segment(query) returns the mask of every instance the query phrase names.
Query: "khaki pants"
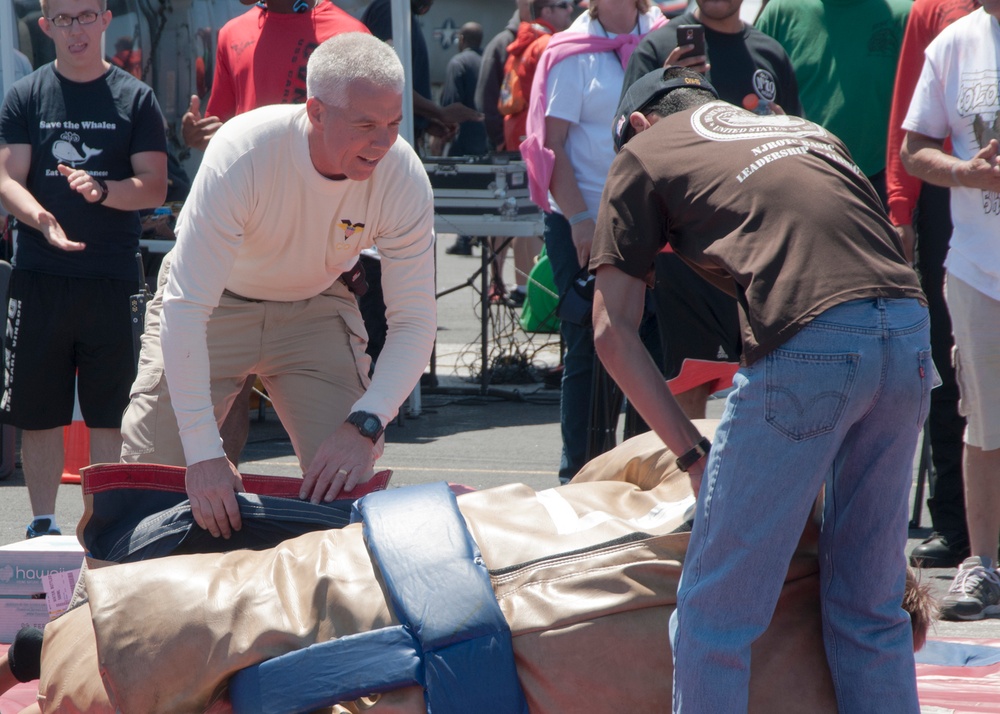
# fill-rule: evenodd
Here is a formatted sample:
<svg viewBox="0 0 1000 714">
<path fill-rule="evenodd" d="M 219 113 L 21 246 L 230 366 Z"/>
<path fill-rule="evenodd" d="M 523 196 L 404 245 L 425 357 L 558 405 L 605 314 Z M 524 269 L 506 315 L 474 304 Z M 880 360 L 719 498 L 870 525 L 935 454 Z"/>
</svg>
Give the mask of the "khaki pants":
<svg viewBox="0 0 1000 714">
<path fill-rule="evenodd" d="M 249 374 L 258 374 L 290 438 L 302 469 L 307 468 L 322 442 L 344 421 L 369 384 L 369 358 L 365 353 L 367 336 L 355 298 L 339 280 L 326 291 L 310 299 L 291 302 L 251 301 L 224 294 L 207 323 L 211 397 L 217 423 L 221 424 Z M 162 353 L 159 339 L 163 292 L 171 261 L 168 253 L 160 270 L 156 295 L 148 306 L 137 377 L 132 387 L 130 403 L 122 420 L 122 461 L 187 465 L 164 374 Z"/>
</svg>

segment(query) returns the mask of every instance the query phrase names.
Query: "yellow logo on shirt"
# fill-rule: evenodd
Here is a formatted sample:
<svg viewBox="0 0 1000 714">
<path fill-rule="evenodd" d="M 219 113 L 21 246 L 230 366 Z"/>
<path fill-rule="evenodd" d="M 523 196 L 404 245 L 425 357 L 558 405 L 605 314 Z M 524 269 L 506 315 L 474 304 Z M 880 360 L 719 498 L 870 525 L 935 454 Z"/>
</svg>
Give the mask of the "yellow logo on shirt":
<svg viewBox="0 0 1000 714">
<path fill-rule="evenodd" d="M 344 230 L 345 240 L 350 239 L 356 233 L 359 235 L 364 232 L 365 223 L 353 223 L 348 219 L 343 219 L 337 226 L 343 230 Z"/>
</svg>

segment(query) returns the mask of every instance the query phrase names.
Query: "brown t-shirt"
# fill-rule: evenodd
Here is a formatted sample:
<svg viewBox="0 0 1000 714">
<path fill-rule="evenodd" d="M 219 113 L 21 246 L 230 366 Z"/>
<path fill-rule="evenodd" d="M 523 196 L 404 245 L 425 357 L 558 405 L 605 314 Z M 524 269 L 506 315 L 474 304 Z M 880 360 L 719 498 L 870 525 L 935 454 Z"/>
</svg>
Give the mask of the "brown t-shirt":
<svg viewBox="0 0 1000 714">
<path fill-rule="evenodd" d="M 610 264 L 635 277 L 646 279 L 656 254 L 668 241 L 676 253 L 704 277 L 739 300 L 745 363 L 750 364 L 782 344 L 819 314 L 840 303 L 865 297 L 924 298 L 915 273 L 902 256 L 902 248 L 874 190 L 852 161 L 844 144 L 820 126 L 793 116 L 759 116 L 723 102 L 714 102 L 660 119 L 649 129 L 634 137 L 615 158 L 606 181 L 592 252 L 591 269 Z"/>
</svg>

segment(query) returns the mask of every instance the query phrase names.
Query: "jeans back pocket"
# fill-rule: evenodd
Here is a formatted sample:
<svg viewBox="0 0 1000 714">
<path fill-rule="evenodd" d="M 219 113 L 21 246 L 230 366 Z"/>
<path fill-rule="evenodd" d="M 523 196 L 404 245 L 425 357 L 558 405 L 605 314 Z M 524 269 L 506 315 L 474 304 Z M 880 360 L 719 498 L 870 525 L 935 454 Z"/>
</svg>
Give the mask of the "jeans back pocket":
<svg viewBox="0 0 1000 714">
<path fill-rule="evenodd" d="M 861 355 L 854 353 L 820 354 L 777 349 L 766 356 L 766 420 L 774 428 L 793 441 L 801 441 L 830 432 L 836 427 L 844 412 L 855 379 Z"/>
</svg>

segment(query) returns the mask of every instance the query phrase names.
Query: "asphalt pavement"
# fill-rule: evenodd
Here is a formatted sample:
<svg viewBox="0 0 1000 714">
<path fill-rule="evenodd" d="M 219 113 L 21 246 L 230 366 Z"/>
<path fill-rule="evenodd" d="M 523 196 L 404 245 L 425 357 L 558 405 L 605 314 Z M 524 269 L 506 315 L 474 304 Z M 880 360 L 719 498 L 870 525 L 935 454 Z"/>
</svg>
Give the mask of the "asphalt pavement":
<svg viewBox="0 0 1000 714">
<path fill-rule="evenodd" d="M 479 247 L 472 256 L 453 256 L 445 253 L 455 236 L 441 235 L 438 246 L 438 337 L 432 369 L 428 369 L 422 388 L 410 398 L 399 419 L 387 428 L 385 453 L 378 466 L 393 470 L 392 487 L 443 480 L 482 489 L 520 481 L 539 490 L 556 486 L 560 447 L 558 389 L 545 385 L 544 375 L 558 364 L 559 343 L 557 334 L 526 334 L 518 324 L 516 311 L 498 304 L 487 306 L 486 341 L 482 340 L 481 260 Z M 300 474 L 289 440 L 273 412 L 265 407 L 260 420 L 257 411 L 252 412 L 250 437 L 240 466 L 244 473 L 296 476 Z M 22 540 L 31 513 L 21 468 L 0 484 L 0 545 Z M 977 622 L 938 622 L 931 636 L 1000 639 L 1000 617 Z M 79 486 L 64 484 L 59 493 L 56 518 L 66 534 L 74 528 L 83 512 Z M 941 597 L 946 591 L 955 569 L 930 569 L 921 571 L 922 579 Z M 929 534 L 929 516 L 925 505 L 919 511 L 919 527 L 911 528 L 909 549 Z M 719 417 L 722 407 L 722 398 L 710 402 L 709 417 Z M 505 266 L 506 283 L 514 284 L 512 261 Z M 481 377 L 484 354 L 491 379 L 487 384 Z"/>
</svg>

